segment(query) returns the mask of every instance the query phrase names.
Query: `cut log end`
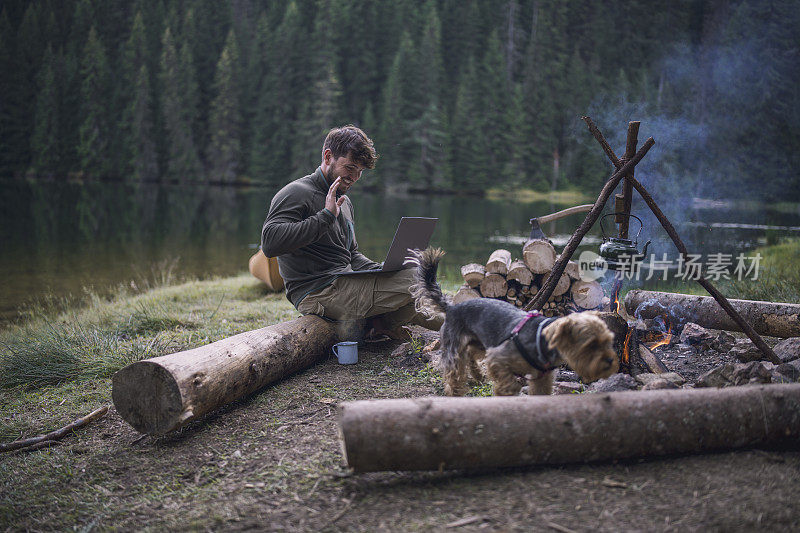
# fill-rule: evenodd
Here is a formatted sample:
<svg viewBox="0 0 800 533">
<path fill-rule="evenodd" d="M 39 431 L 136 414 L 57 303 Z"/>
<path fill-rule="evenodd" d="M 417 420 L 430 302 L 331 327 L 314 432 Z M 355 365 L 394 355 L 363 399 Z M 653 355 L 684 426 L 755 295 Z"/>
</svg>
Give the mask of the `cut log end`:
<svg viewBox="0 0 800 533">
<path fill-rule="evenodd" d="M 549 241 L 541 239 L 527 241 L 523 248 L 523 260 L 530 270 L 535 274 L 542 274 L 552 270 L 556 260 L 556 253 L 554 247 Z"/>
<path fill-rule="evenodd" d="M 139 432 L 156 435 L 164 434 L 180 426 L 185 419 L 183 405 L 179 386 L 173 375 L 159 364 L 148 361 L 143 361 L 127 366 L 115 373 L 112 379 L 112 399 L 117 411 L 123 419 Z"/>
</svg>

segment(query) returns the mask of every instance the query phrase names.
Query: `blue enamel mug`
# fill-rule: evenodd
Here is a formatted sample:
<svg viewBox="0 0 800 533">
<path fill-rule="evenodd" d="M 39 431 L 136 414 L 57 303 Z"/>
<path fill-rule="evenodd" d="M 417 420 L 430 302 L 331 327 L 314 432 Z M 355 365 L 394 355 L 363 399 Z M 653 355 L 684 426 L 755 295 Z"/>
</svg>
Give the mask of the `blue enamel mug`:
<svg viewBox="0 0 800 533">
<path fill-rule="evenodd" d="M 340 364 L 354 364 L 358 362 L 357 342 L 353 341 L 347 341 L 335 344 L 332 349 L 333 352 L 337 357 Z"/>
</svg>

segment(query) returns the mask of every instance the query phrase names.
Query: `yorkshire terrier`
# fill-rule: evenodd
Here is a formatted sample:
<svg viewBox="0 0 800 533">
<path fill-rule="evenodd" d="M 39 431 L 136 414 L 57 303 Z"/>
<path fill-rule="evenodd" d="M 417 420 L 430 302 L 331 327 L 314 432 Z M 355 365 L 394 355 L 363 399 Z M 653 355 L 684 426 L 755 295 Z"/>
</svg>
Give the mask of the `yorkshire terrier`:
<svg viewBox="0 0 800 533">
<path fill-rule="evenodd" d="M 485 298 L 472 299 L 454 305 L 442 292 L 436 280 L 438 264 L 444 253 L 441 249 L 429 248 L 423 251 L 416 250 L 408 262 L 416 266 L 415 282 L 410 288 L 418 310 L 432 317 L 444 317 L 440 332 L 442 353 L 436 364 L 443 375 L 446 395 L 461 396 L 467 392 L 468 369 L 474 379 L 481 380 L 483 376 L 478 364 L 484 365 L 488 379 L 493 383 L 493 395 L 517 395 L 523 385 L 516 376 L 528 376 L 528 394 L 551 395 L 555 369 L 564 362 L 587 383 L 610 376 L 618 370 L 619 362 L 612 345 L 614 336 L 604 322 L 593 312 L 574 313 L 561 318 L 544 318 L 537 312 L 527 313 L 506 302 Z"/>
</svg>

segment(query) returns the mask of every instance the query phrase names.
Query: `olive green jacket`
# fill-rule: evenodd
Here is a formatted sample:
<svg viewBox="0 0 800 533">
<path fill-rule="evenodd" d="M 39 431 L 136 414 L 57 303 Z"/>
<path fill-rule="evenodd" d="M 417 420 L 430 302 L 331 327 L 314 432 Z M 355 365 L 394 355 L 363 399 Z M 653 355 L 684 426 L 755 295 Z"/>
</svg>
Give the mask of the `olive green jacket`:
<svg viewBox="0 0 800 533">
<path fill-rule="evenodd" d="M 348 197 L 341 206 L 339 216 L 335 217 L 325 206 L 325 199 L 330 187 L 321 169 L 317 168 L 314 173 L 287 184 L 273 197 L 267 217 L 262 228 L 261 245 L 263 252 L 269 257 L 277 256 L 280 273 L 285 283 L 287 297 L 296 307 L 306 295 L 327 286 L 335 280 L 338 273 L 354 270 L 378 269 L 381 265 L 369 259 L 358 251 L 358 245 L 355 237 L 353 207 Z"/>
</svg>

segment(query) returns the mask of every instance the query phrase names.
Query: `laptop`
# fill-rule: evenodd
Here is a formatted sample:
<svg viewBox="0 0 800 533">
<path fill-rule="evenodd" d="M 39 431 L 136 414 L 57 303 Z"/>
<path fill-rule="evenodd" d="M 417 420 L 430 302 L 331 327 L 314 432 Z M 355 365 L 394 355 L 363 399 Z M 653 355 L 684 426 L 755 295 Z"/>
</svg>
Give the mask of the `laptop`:
<svg viewBox="0 0 800 533">
<path fill-rule="evenodd" d="M 408 249 L 423 249 L 427 248 L 438 218 L 416 217 L 402 217 L 384 262 L 381 269 L 364 270 L 343 272 L 337 275 L 354 275 L 398 271 L 403 269 L 406 258 L 410 256 Z"/>
</svg>

